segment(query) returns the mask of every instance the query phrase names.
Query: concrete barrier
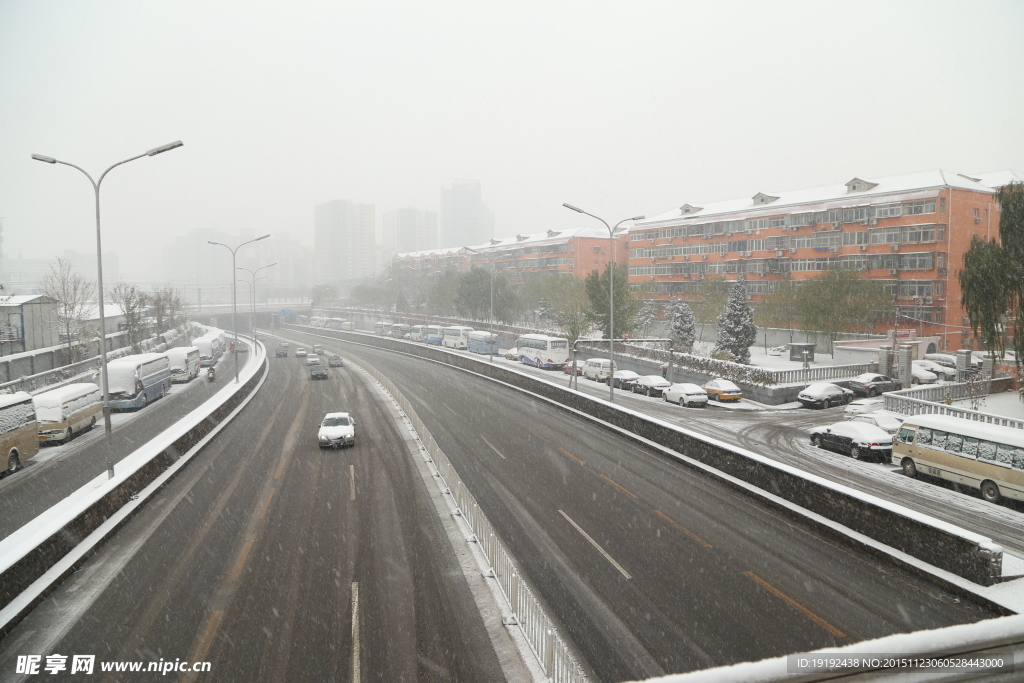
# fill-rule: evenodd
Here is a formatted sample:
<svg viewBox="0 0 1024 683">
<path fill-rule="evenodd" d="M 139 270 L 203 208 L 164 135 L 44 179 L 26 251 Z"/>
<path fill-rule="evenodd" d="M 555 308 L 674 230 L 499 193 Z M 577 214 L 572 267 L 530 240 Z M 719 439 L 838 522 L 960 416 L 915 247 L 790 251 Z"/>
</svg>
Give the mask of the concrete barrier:
<svg viewBox="0 0 1024 683">
<path fill-rule="evenodd" d="M 447 351 L 439 347 L 421 345 L 370 335 L 307 327 L 285 325 L 291 329 L 407 353 L 487 376 L 546 398 L 558 404 L 577 410 L 684 455 L 842 526 L 929 564 L 983 586 L 995 584 L 1001 575 L 1002 549 L 987 538 L 782 464 L 752 452 L 711 440 L 707 437 L 531 376 L 505 367 Z M 825 530 L 842 536 L 834 527 Z"/>
</svg>

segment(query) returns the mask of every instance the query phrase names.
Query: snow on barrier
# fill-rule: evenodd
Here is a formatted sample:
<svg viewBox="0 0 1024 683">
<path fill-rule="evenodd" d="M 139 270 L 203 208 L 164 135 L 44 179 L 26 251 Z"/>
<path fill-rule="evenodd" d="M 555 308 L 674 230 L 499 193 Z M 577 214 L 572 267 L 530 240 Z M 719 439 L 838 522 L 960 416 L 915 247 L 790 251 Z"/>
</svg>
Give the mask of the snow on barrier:
<svg viewBox="0 0 1024 683">
<path fill-rule="evenodd" d="M 317 329 L 318 334 L 418 356 L 499 380 L 595 418 L 673 451 L 762 491 L 774 499 L 779 499 L 823 518 L 817 525 L 825 532 L 856 541 L 848 530 L 928 564 L 982 586 L 990 586 L 998 582 L 1002 574 L 1002 548 L 987 538 L 901 506 L 772 460 L 768 458 L 640 413 L 567 389 L 563 386 L 497 365 L 434 347 L 364 334 Z M 938 578 L 912 562 L 902 561 L 889 553 L 888 558 L 909 570 L 926 575 L 934 581 Z M 960 586 L 947 582 L 947 589 L 962 590 Z M 866 543 L 860 544 L 873 552 L 882 552 Z"/>
<path fill-rule="evenodd" d="M 116 464 L 114 478 L 108 479 L 104 472 L 0 542 L 0 636 L 4 635 L 45 596 L 49 590 L 77 568 L 99 543 L 118 529 L 145 500 L 159 490 L 237 414 L 262 383 L 269 368 L 264 347 L 258 342 L 252 360 L 242 370 L 239 383 L 231 381 L 203 404 Z"/>
</svg>

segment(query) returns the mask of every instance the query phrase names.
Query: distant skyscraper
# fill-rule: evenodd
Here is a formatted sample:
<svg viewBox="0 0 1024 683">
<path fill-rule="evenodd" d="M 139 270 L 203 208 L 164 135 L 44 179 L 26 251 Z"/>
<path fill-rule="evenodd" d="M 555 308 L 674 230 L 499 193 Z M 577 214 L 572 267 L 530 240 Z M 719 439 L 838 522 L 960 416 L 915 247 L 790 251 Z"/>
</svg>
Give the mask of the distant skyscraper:
<svg viewBox="0 0 1024 683">
<path fill-rule="evenodd" d="M 385 256 L 388 261 L 396 253 L 402 253 L 428 250 L 437 248 L 437 216 L 435 212 L 423 211 L 413 208 L 404 208 L 398 210 L 385 212 L 383 217 L 384 235 L 384 246 Z"/>
<path fill-rule="evenodd" d="M 446 248 L 480 244 L 492 238 L 494 234 L 494 222 L 493 215 L 481 202 L 481 190 L 479 181 L 454 181 L 451 188 L 443 188 L 441 192 L 440 247 Z"/>
<path fill-rule="evenodd" d="M 352 282 L 372 275 L 374 271 L 374 247 L 375 223 L 374 206 L 370 204 L 357 204 L 349 201 L 337 200 L 315 206 L 314 231 L 314 245 L 318 283 Z"/>
</svg>

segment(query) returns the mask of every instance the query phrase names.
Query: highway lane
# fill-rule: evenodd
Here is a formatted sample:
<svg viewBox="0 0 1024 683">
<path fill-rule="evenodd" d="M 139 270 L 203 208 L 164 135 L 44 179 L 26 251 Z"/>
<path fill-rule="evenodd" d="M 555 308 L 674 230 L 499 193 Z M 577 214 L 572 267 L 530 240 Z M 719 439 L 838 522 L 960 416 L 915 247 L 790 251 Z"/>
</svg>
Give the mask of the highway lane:
<svg viewBox="0 0 1024 683">
<path fill-rule="evenodd" d="M 0 676 L 10 680 L 17 654 L 94 653 L 100 661 L 186 660 L 211 662 L 213 674 L 199 674 L 195 681 L 353 681 L 358 669 L 362 680 L 497 681 L 505 679 L 481 616 L 420 475 L 389 407 L 350 369 L 332 369 L 329 381 L 311 381 L 300 359 L 271 359 L 270 376 L 249 405 L 148 505 L 0 643 Z M 340 451 L 320 450 L 315 430 L 325 412 L 347 409 L 357 418 L 357 446 Z M 104 674 L 99 680 L 138 680 L 129 674 Z"/>
<path fill-rule="evenodd" d="M 600 681 L 635 679 L 844 644 L 890 634 L 974 621 L 993 615 L 985 609 L 900 572 L 873 556 L 823 537 L 817 529 L 684 466 L 660 453 L 529 397 L 479 377 L 403 355 L 345 343 L 327 342 L 327 347 L 380 366 L 409 399 L 555 617 Z"/>
</svg>

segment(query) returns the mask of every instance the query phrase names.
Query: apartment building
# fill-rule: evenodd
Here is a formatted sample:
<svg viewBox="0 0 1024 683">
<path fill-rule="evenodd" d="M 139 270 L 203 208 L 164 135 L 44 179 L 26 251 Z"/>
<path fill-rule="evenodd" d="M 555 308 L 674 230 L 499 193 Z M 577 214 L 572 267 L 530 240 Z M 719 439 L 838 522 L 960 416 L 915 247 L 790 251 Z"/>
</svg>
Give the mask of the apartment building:
<svg viewBox="0 0 1024 683">
<path fill-rule="evenodd" d="M 996 199 L 997 187 L 1022 179 L 1011 171 L 973 175 L 940 170 L 881 178 L 853 178 L 844 184 L 783 192 L 760 191 L 750 197 L 710 203 L 690 203 L 634 225 L 629 232 L 629 274 L 632 289 L 653 289 L 660 298 L 692 294 L 696 283 L 709 277 L 744 281 L 754 303 L 773 291 L 783 276 L 802 281 L 832 267 L 850 268 L 885 283 L 900 311 L 900 327 L 916 327 L 921 335 L 941 335 L 946 349 L 965 346 L 970 342 L 957 274 L 973 236 L 998 237 L 999 209 Z M 878 332 L 892 327 L 893 320 L 880 322 Z"/>
</svg>

